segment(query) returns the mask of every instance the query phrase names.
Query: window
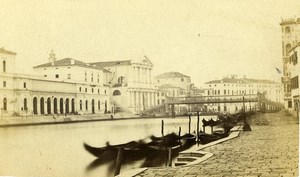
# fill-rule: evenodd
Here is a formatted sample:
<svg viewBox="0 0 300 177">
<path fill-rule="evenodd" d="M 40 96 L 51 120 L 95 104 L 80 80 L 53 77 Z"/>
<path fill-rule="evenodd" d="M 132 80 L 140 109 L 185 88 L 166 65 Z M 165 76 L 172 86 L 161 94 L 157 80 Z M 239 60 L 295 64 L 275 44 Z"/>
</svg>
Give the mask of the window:
<svg viewBox="0 0 300 177">
<path fill-rule="evenodd" d="M 299 88 L 298 77 L 298 76 L 291 78 L 291 89 L 295 89 Z"/>
<path fill-rule="evenodd" d="M 98 110 L 100 110 L 100 101 L 98 101 Z"/>
<path fill-rule="evenodd" d="M 288 108 L 292 108 L 292 101 L 288 101 Z"/>
<path fill-rule="evenodd" d="M 47 77 L 47 75 L 44 75 L 44 77 Z"/>
<path fill-rule="evenodd" d="M 117 96 L 122 94 L 121 93 L 119 90 L 115 90 L 113 93 L 113 96 Z"/>
<path fill-rule="evenodd" d="M 164 92 L 163 93 L 162 91 L 161 96 L 164 96 Z"/>
<path fill-rule="evenodd" d="M 85 93 L 87 93 L 87 88 L 85 88 Z"/>
<path fill-rule="evenodd" d="M 224 111 L 227 111 L 227 107 L 225 105 L 224 107 Z"/>
<path fill-rule="evenodd" d="M 290 27 L 287 26 L 285 29 L 286 34 L 287 33 L 290 33 L 291 29 L 290 31 Z"/>
<path fill-rule="evenodd" d="M 81 92 L 81 87 L 79 87 L 79 92 Z"/>
<path fill-rule="evenodd" d="M 87 73 L 85 71 L 85 82 L 87 82 Z"/>
<path fill-rule="evenodd" d="M 104 92 L 106 95 L 106 90 Z"/>
<path fill-rule="evenodd" d="M 80 100 L 80 110 L 82 110 L 82 100 Z"/>
<path fill-rule="evenodd" d="M 26 82 L 23 83 L 23 88 L 26 88 Z"/>
<path fill-rule="evenodd" d="M 124 76 L 120 76 L 118 79 L 118 84 L 122 84 L 124 81 L 125 77 Z"/>
<path fill-rule="evenodd" d="M 3 81 L 3 87 L 6 87 L 6 81 Z"/>
<path fill-rule="evenodd" d="M 56 73 L 55 78 L 59 78 L 59 74 L 57 74 Z"/>
<path fill-rule="evenodd" d="M 6 61 L 3 61 L 3 72 L 6 72 Z"/>
<path fill-rule="evenodd" d="M 67 74 L 67 78 L 70 79 L 71 79 L 71 74 Z"/>
<path fill-rule="evenodd" d="M 291 45 L 289 44 L 287 44 L 285 48 L 286 48 L 286 52 L 285 50 L 286 53 L 286 56 L 288 56 L 291 49 Z"/>
<path fill-rule="evenodd" d="M 24 98 L 24 110 L 27 111 L 28 109 L 27 104 L 27 100 L 28 99 Z"/>
<path fill-rule="evenodd" d="M 224 95 L 226 95 L 226 90 L 224 90 Z"/>
<path fill-rule="evenodd" d="M 100 94 L 100 89 L 98 89 L 98 94 Z"/>
<path fill-rule="evenodd" d="M 3 100 L 3 110 L 6 111 L 7 111 L 7 99 L 5 97 Z"/>
<path fill-rule="evenodd" d="M 91 82 L 93 82 L 93 72 L 91 75 Z"/>
<path fill-rule="evenodd" d="M 88 100 L 87 99 L 85 104 L 86 106 L 86 110 L 88 110 Z"/>
<path fill-rule="evenodd" d="M 100 80 L 99 77 L 99 73 L 97 76 L 97 82 L 98 84 Z"/>
<path fill-rule="evenodd" d="M 94 89 L 92 87 L 91 91 L 92 89 L 92 93 L 94 93 Z"/>
<path fill-rule="evenodd" d="M 184 82 L 184 78 L 181 78 L 181 82 Z"/>
</svg>

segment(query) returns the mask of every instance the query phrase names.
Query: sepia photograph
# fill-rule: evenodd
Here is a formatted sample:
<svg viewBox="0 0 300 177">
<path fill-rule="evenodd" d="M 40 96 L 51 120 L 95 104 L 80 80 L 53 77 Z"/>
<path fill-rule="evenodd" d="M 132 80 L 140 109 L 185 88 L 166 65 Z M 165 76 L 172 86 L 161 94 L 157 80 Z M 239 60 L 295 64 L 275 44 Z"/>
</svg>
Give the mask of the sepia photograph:
<svg viewBox="0 0 300 177">
<path fill-rule="evenodd" d="M 300 0 L 294 0 L 144 0 L 25 0 L 0 0 L 0 177 L 170 177 L 299 177 L 299 127 L 300 99 L 299 79 L 300 75 L 300 36 Z"/>
</svg>

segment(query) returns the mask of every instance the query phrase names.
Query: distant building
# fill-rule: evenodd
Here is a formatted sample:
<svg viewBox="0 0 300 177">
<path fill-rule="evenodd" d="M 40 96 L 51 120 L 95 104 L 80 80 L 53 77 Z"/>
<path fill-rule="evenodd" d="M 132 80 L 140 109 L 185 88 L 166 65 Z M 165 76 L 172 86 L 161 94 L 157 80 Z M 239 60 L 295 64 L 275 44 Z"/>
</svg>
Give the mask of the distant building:
<svg viewBox="0 0 300 177">
<path fill-rule="evenodd" d="M 229 99 L 231 95 L 232 96 L 241 96 L 241 97 L 260 93 L 264 93 L 266 98 L 272 101 L 276 102 L 283 103 L 282 85 L 281 83 L 277 83 L 273 81 L 268 80 L 250 79 L 245 77 L 243 78 L 238 78 L 234 74 L 233 76 L 224 78 L 219 80 L 213 80 L 205 83 L 206 87 L 206 96 L 228 96 Z M 238 111 L 242 108 L 242 104 L 238 103 L 239 104 L 223 104 L 219 104 L 211 105 L 207 105 L 206 109 L 211 111 L 228 112 L 233 112 Z M 246 110 L 253 109 L 256 105 L 256 103 L 248 103 L 250 104 L 245 106 Z"/>
<path fill-rule="evenodd" d="M 299 87 L 300 69 L 299 61 L 300 55 L 300 43 L 299 43 L 293 48 L 292 48 L 289 56 L 288 63 L 288 67 L 290 72 L 291 82 L 291 90 L 292 106 L 293 110 L 297 113 L 298 118 L 299 118 L 300 102 L 300 91 Z"/>
<path fill-rule="evenodd" d="M 292 108 L 291 86 L 291 74 L 290 69 L 288 64 L 289 62 L 289 56 L 291 49 L 295 47 L 300 41 L 300 18 L 294 18 L 290 19 L 287 19 L 283 20 L 280 24 L 282 31 L 282 51 L 283 67 L 283 71 L 282 82 L 284 85 L 284 97 L 285 107 L 288 108 Z"/>
<path fill-rule="evenodd" d="M 152 73 L 153 65 L 151 61 L 145 56 L 143 58 L 136 60 L 110 61 L 112 62 L 101 62 L 91 63 L 91 64 L 101 68 L 103 68 L 111 72 L 111 76 L 109 82 L 111 86 L 111 92 L 112 104 L 116 106 L 116 110 L 129 111 L 136 114 L 148 109 L 153 106 L 157 105 L 157 95 L 158 91 L 152 79 Z"/>
<path fill-rule="evenodd" d="M 155 77 L 156 83 L 158 86 L 158 104 L 164 104 L 166 100 L 167 97 L 182 97 L 195 96 L 199 96 L 204 94 L 204 89 L 199 89 L 194 86 L 195 85 L 191 83 L 191 77 L 183 74 L 179 72 L 166 72 Z M 176 114 L 189 112 L 194 110 L 198 110 L 197 105 L 176 105 L 175 110 Z"/>
<path fill-rule="evenodd" d="M 0 117 L 15 116 L 61 115 L 74 114 L 114 113 L 119 111 L 131 113 L 139 113 L 145 109 L 157 105 L 157 89 L 151 78 L 151 73 L 153 66 L 150 60 L 146 57 L 136 61 L 131 60 L 108 62 L 87 63 L 71 58 L 66 58 L 57 60 L 53 51 L 50 53 L 49 62 L 34 67 L 34 75 L 19 74 L 15 72 L 15 59 L 16 53 L 0 48 L 0 65 L 1 69 L 0 74 L 1 85 L 0 90 Z"/>
<path fill-rule="evenodd" d="M 178 72 L 167 72 L 156 76 L 155 78 L 156 82 L 159 86 L 163 86 L 164 85 L 163 89 L 166 89 L 168 85 L 170 88 L 170 96 L 176 95 L 181 96 L 186 96 L 191 94 L 191 77 Z M 171 89 L 174 88 L 173 90 Z M 178 89 L 175 89 L 176 88 Z"/>
<path fill-rule="evenodd" d="M 43 77 L 38 84 L 33 83 L 31 91 L 35 91 L 37 93 L 32 97 L 39 101 L 33 103 L 37 110 L 33 110 L 34 113 L 42 114 L 74 113 L 86 114 L 105 113 L 112 111 L 109 106 L 110 104 L 110 88 L 108 84 L 108 77 L 110 77 L 110 72 L 102 68 L 79 61 L 71 58 L 67 58 L 56 60 L 53 51 L 50 55 L 49 61 L 50 62 L 33 67 L 35 75 Z M 47 112 L 42 110 L 43 104 L 41 100 L 45 99 L 46 101 Z M 67 108 L 71 105 L 71 109 Z"/>
</svg>

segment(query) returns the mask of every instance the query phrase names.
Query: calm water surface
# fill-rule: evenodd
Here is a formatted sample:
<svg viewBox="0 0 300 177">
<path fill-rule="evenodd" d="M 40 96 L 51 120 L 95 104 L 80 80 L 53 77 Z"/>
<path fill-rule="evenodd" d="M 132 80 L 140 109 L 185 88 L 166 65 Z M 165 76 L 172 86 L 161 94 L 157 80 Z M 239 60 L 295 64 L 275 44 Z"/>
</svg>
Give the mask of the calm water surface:
<svg viewBox="0 0 300 177">
<path fill-rule="evenodd" d="M 67 124 L 47 125 L 18 127 L 0 128 L 0 175 L 29 176 L 62 176 L 66 177 L 83 176 L 93 177 L 94 176 L 109 176 L 109 168 L 111 164 L 103 165 L 87 171 L 87 168 L 96 158 L 83 149 L 83 141 L 93 146 L 105 146 L 105 143 L 109 141 L 112 144 L 126 143 L 130 141 L 144 139 L 152 135 L 161 136 L 161 120 L 164 120 L 165 126 L 165 135 L 172 132 L 178 133 L 179 127 L 181 127 L 181 134 L 188 133 L 188 117 L 180 118 L 143 119 L 105 121 Z M 122 166 L 121 172 L 131 169 L 140 167 L 144 160 L 140 160 Z M 193 115 L 192 120 L 191 131 L 195 131 L 197 118 Z M 205 119 L 216 118 L 215 116 L 205 116 Z M 202 123 L 200 120 L 200 128 L 202 128 Z M 208 131 L 211 129 L 207 127 L 206 130 Z"/>
</svg>

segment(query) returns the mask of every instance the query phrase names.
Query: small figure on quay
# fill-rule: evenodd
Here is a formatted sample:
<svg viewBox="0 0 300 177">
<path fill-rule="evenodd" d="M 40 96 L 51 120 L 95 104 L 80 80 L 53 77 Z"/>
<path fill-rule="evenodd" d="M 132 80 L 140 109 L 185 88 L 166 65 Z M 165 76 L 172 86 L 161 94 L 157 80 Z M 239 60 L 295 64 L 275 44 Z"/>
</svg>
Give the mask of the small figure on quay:
<svg viewBox="0 0 300 177">
<path fill-rule="evenodd" d="M 113 115 L 111 113 L 111 119 L 113 119 Z"/>
</svg>

